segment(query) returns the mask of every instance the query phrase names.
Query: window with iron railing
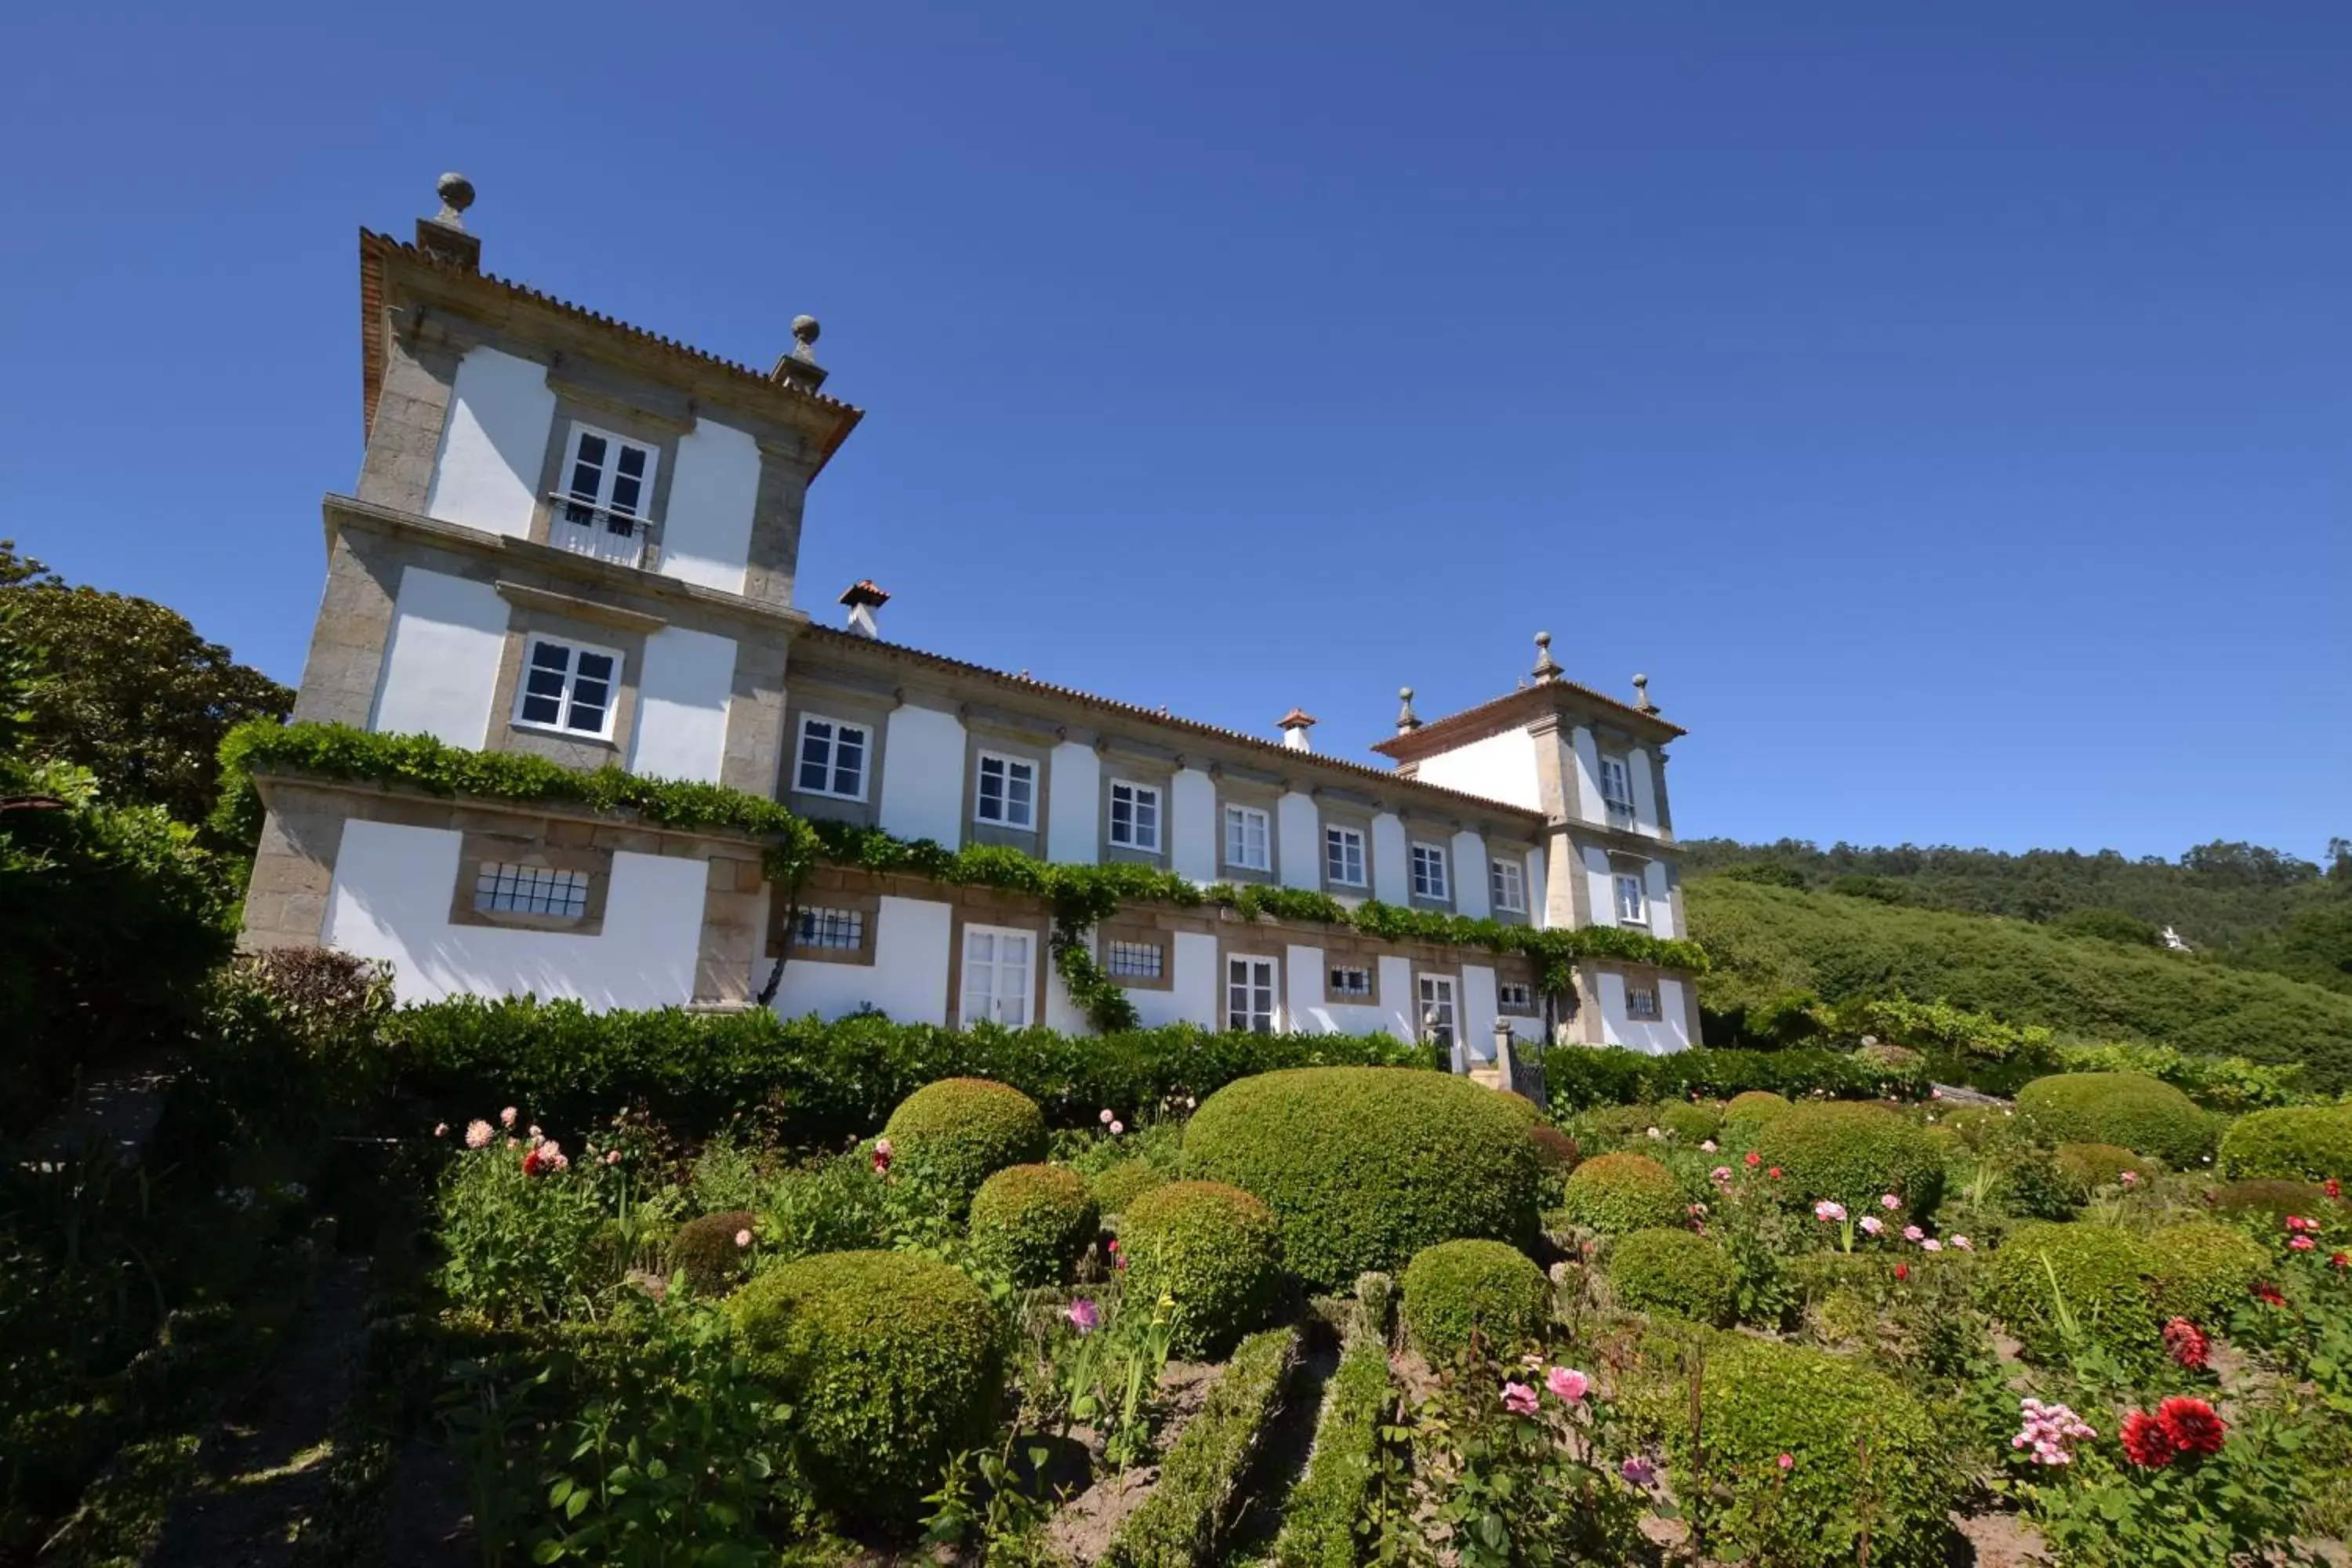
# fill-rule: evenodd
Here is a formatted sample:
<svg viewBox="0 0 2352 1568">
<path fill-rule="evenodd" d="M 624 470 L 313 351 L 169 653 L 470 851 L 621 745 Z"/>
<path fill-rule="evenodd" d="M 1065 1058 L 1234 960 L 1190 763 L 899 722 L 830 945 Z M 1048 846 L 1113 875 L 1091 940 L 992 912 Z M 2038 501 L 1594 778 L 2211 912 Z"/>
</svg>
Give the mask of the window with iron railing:
<svg viewBox="0 0 2352 1568">
<path fill-rule="evenodd" d="M 587 426 L 573 425 L 560 489 L 551 495 L 550 542 L 561 548 L 627 565 L 650 566 L 653 545 L 650 512 L 659 455 L 651 447 Z"/>
</svg>

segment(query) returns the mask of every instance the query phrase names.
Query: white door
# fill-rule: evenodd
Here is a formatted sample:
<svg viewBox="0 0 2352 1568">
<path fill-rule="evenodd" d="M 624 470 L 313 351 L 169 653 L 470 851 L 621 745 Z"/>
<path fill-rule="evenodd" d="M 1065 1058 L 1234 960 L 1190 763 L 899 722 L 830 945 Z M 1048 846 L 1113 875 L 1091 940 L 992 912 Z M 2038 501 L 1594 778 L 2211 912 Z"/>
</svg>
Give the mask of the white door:
<svg viewBox="0 0 2352 1568">
<path fill-rule="evenodd" d="M 1274 961 L 1268 958 L 1232 957 L 1228 964 L 1228 1027 L 1234 1032 L 1273 1033 L 1276 1026 L 1276 984 Z"/>
<path fill-rule="evenodd" d="M 973 924 L 966 928 L 962 958 L 961 1020 L 965 1026 L 990 1021 L 1015 1029 L 1029 1024 L 1035 940 L 1030 931 Z"/>
<path fill-rule="evenodd" d="M 1456 1013 L 1454 982 L 1452 976 L 1425 974 L 1419 977 L 1418 989 L 1421 1009 L 1420 1024 L 1430 1038 L 1438 1046 L 1450 1052 L 1455 1044 Z"/>
</svg>

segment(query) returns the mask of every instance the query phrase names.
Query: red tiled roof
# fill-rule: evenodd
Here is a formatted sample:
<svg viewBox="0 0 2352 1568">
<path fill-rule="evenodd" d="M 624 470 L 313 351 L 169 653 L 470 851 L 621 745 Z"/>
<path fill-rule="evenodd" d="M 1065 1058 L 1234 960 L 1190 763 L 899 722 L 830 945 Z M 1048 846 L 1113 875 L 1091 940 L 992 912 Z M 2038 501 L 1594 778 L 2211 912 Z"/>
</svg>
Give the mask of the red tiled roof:
<svg viewBox="0 0 2352 1568">
<path fill-rule="evenodd" d="M 1548 706 L 1547 693 L 1568 692 L 1586 702 L 1608 710 L 1666 740 L 1685 735 L 1688 731 L 1652 711 L 1645 711 L 1570 680 L 1553 679 L 1510 692 L 1475 706 L 1428 721 L 1370 746 L 1371 752 L 1404 762 L 1451 749 L 1445 742 L 1483 726 L 1510 727 L 1503 722 L 1511 708 L 1539 709 Z"/>
</svg>

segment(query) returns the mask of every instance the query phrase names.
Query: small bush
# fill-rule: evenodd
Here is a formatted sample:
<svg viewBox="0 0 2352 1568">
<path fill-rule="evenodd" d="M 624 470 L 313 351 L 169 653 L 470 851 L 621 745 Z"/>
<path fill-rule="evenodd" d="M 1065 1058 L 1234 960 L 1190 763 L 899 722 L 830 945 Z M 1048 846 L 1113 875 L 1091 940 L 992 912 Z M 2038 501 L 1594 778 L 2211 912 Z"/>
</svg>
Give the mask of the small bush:
<svg viewBox="0 0 2352 1568">
<path fill-rule="evenodd" d="M 2102 1187 L 2116 1184 L 2126 1172 L 2140 1179 L 2150 1173 L 2146 1163 L 2129 1150 L 2111 1143 L 2063 1143 L 2054 1151 L 2053 1161 L 2058 1170 L 2083 1200 Z"/>
<path fill-rule="evenodd" d="M 2207 1205 L 2217 1213 L 2239 1218 L 2255 1218 L 2273 1222 L 2289 1215 L 2315 1215 L 2334 1205 L 2320 1185 L 2287 1180 L 2243 1180 L 2221 1184 L 2206 1194 Z"/>
<path fill-rule="evenodd" d="M 916 1505 L 955 1452 L 984 1442 L 995 1415 L 1001 1384 L 1001 1324 L 989 1297 L 961 1270 L 909 1253 L 870 1251 L 821 1255 L 764 1272 L 727 1303 L 759 1373 L 794 1405 L 794 1442 L 802 1466 L 828 1506 L 847 1516 L 887 1522 L 916 1518 Z"/>
<path fill-rule="evenodd" d="M 1724 1108 L 1722 1139 L 1726 1147 L 1742 1152 L 1752 1147 L 1762 1127 L 1792 1106 L 1786 1097 L 1769 1090 L 1748 1090 L 1733 1097 Z"/>
<path fill-rule="evenodd" d="M 2205 1325 L 2226 1325 L 2231 1310 L 2244 1302 L 2268 1260 L 2264 1248 L 2237 1227 L 2210 1221 L 2189 1221 L 2159 1228 L 2148 1237 L 2154 1300 L 2159 1317 L 2183 1316 Z"/>
<path fill-rule="evenodd" d="M 1125 1289 L 1131 1300 L 1154 1302 L 1163 1292 L 1173 1300 L 1177 1353 L 1194 1357 L 1218 1355 L 1263 1318 L 1276 1296 L 1283 1264 L 1279 1225 L 1266 1205 L 1244 1191 L 1219 1183 L 1186 1180 L 1152 1188 L 1132 1201 L 1124 1216 L 1118 1242 L 1129 1273 Z"/>
<path fill-rule="evenodd" d="M 1088 1184 L 1101 1213 L 1112 1215 L 1123 1214 L 1128 1205 L 1139 1194 L 1175 1179 L 1168 1171 L 1147 1159 L 1129 1159 L 1096 1173 Z"/>
<path fill-rule="evenodd" d="M 1654 1056 L 1619 1047 L 1580 1047 L 1549 1051 L 1544 1059 L 1549 1102 L 1556 1111 L 1686 1099 L 1694 1093 L 1718 1100 L 1749 1090 L 1769 1090 L 1792 1098 L 1817 1096 L 1837 1099 L 1923 1099 L 1929 1089 L 1927 1075 L 1921 1068 L 1884 1068 L 1844 1053 L 1811 1047 L 1783 1050 L 1692 1049 Z"/>
<path fill-rule="evenodd" d="M 1679 1225 L 1687 1217 L 1688 1203 L 1675 1176 L 1655 1161 L 1641 1153 L 1621 1152 L 1600 1155 L 1579 1165 L 1565 1184 L 1561 1208 L 1570 1222 L 1607 1235 L 1618 1235 L 1642 1229 Z"/>
<path fill-rule="evenodd" d="M 1962 1106 L 1944 1113 L 1939 1124 L 1949 1130 L 1970 1150 L 1983 1149 L 1989 1136 L 1993 1136 L 2013 1121 L 2013 1117 L 2001 1108 L 1988 1106 Z"/>
<path fill-rule="evenodd" d="M 1714 1139 L 1722 1127 L 1721 1111 L 1712 1105 L 1685 1101 L 1664 1101 L 1652 1109 L 1655 1121 L 1678 1145 L 1694 1148 L 1702 1142 Z"/>
<path fill-rule="evenodd" d="M 1099 1221 L 1098 1206 L 1083 1178 L 1068 1168 L 1048 1164 L 1024 1164 L 999 1171 L 982 1184 L 971 1204 L 969 1237 L 975 1256 L 1020 1287 L 1032 1288 L 1062 1282 L 1075 1261 L 1096 1238 Z"/>
<path fill-rule="evenodd" d="M 1865 1205 L 1875 1211 L 1879 1197 L 1889 1191 L 1901 1195 L 1913 1216 L 1924 1216 L 1934 1209 L 1943 1191 L 1944 1169 L 1941 1152 L 1924 1130 L 1883 1107 L 1831 1102 L 1796 1106 L 1768 1122 L 1758 1134 L 1757 1150 L 1766 1165 L 1783 1170 L 1782 1194 L 1791 1205 L 1832 1199 L 1858 1214 Z"/>
<path fill-rule="evenodd" d="M 986 1079 L 948 1079 L 924 1086 L 897 1106 L 884 1130 L 897 1157 L 914 1162 L 941 1184 L 960 1211 L 989 1174 L 1013 1165 L 1042 1162 L 1047 1153 L 1047 1136 L 1043 1116 L 1035 1103 L 1017 1090 Z"/>
<path fill-rule="evenodd" d="M 1549 1124 L 1539 1124 L 1528 1129 L 1528 1136 L 1534 1146 L 1539 1169 L 1548 1176 L 1563 1177 L 1576 1167 L 1580 1158 L 1579 1145 L 1573 1137 Z"/>
<path fill-rule="evenodd" d="M 1986 1284 L 1988 1303 L 2018 1339 L 2046 1358 L 2064 1351 L 2063 1317 L 2070 1312 L 2082 1332 L 2118 1349 L 2145 1348 L 2156 1335 L 2150 1283 L 2155 1263 L 2147 1246 L 2138 1238 L 2116 1227 L 2088 1224 L 2029 1221 L 2013 1226 L 1990 1261 Z"/>
<path fill-rule="evenodd" d="M 1390 1368 L 1386 1343 L 1379 1334 L 1361 1334 L 1351 1339 L 1329 1383 L 1316 1430 L 1307 1468 L 1286 1501 L 1283 1529 L 1274 1550 L 1274 1568 L 1358 1568 L 1355 1525 L 1364 1510 L 1379 1449 L 1379 1427 L 1390 1406 Z"/>
<path fill-rule="evenodd" d="M 2217 1169 L 2223 1177 L 2238 1179 L 2273 1179 L 2315 1181 L 2352 1176 L 2352 1112 L 2342 1108 L 2311 1106 L 2257 1110 L 2232 1122 L 2221 1140 Z"/>
<path fill-rule="evenodd" d="M 1720 1327 L 1730 1322 L 1736 1298 L 1736 1268 L 1727 1255 L 1711 1240 L 1685 1229 L 1654 1228 L 1622 1237 L 1612 1246 L 1608 1259 L 1608 1277 L 1617 1305 L 1625 1310 L 1662 1312 Z"/>
<path fill-rule="evenodd" d="M 1256 1335 L 1243 1342 L 1162 1462 L 1159 1483 L 1112 1539 L 1103 1560 L 1108 1568 L 1183 1568 L 1218 1561 L 1226 1531 L 1234 1524 L 1245 1473 L 1279 1407 L 1283 1388 L 1297 1358 L 1298 1336 L 1295 1329 L 1276 1329 Z"/>
<path fill-rule="evenodd" d="M 738 1244 L 738 1236 L 757 1230 L 757 1216 L 749 1211 L 736 1210 L 705 1215 L 680 1226 L 667 1247 L 667 1265 L 673 1274 L 684 1272 L 688 1287 L 698 1295 L 720 1296 L 736 1288 L 750 1275 L 751 1246 Z"/>
<path fill-rule="evenodd" d="M 1414 1257 L 1403 1276 L 1402 1315 L 1411 1342 L 1433 1362 L 1450 1360 L 1470 1349 L 1474 1336 L 1496 1353 L 1515 1352 L 1524 1343 L 1540 1338 L 1550 1315 L 1551 1286 L 1540 1268 L 1517 1249 L 1497 1241 L 1465 1240 L 1433 1245 Z"/>
<path fill-rule="evenodd" d="M 2102 1142 L 2119 1145 L 2180 1169 L 2196 1166 L 2211 1153 L 2215 1142 L 2213 1119 L 2180 1090 L 2146 1075 L 2129 1072 L 2064 1073 L 2033 1079 L 2017 1093 L 2017 1113 L 2039 1137 L 2052 1143 Z"/>
</svg>

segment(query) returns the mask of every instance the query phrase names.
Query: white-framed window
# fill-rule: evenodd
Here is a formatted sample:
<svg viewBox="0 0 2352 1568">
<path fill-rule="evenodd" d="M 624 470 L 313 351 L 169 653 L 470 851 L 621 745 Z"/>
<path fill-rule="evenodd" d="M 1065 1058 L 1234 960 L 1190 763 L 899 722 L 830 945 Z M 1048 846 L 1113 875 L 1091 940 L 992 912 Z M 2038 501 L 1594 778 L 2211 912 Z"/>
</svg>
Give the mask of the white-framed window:
<svg viewBox="0 0 2352 1568">
<path fill-rule="evenodd" d="M 1367 966 L 1335 966 L 1329 970 L 1328 994 L 1334 999 L 1344 998 L 1360 1000 L 1370 998 L 1373 994 L 1371 973 Z"/>
<path fill-rule="evenodd" d="M 1628 926 L 1648 924 L 1648 918 L 1643 878 L 1637 874 L 1618 873 L 1614 879 L 1617 924 Z"/>
<path fill-rule="evenodd" d="M 979 757 L 973 816 L 977 821 L 1017 829 L 1034 830 L 1036 765 L 1033 761 L 984 752 Z"/>
<path fill-rule="evenodd" d="M 590 882 L 589 873 L 485 861 L 478 868 L 474 906 L 478 911 L 520 913 L 577 919 L 585 915 Z"/>
<path fill-rule="evenodd" d="M 630 563 L 637 563 L 655 486 L 659 454 L 652 447 L 583 424 L 573 424 L 562 473 L 553 541 L 561 546 Z"/>
<path fill-rule="evenodd" d="M 534 636 L 528 639 L 513 721 L 519 725 L 603 739 L 611 738 L 622 659 L 612 650 Z"/>
<path fill-rule="evenodd" d="M 1658 1021 L 1662 1016 L 1657 990 L 1651 986 L 1628 986 L 1626 1008 L 1629 1020 Z"/>
<path fill-rule="evenodd" d="M 1266 1034 L 1274 1032 L 1276 1020 L 1276 987 L 1274 960 L 1267 958 L 1234 956 L 1228 959 L 1227 1028 L 1234 1031 Z"/>
<path fill-rule="evenodd" d="M 1517 1013 L 1532 1013 L 1534 1009 L 1531 985 L 1522 983 L 1506 983 L 1497 984 L 1497 1006 L 1499 1011 Z"/>
<path fill-rule="evenodd" d="M 1412 896 L 1432 900 L 1445 901 L 1451 900 L 1446 850 L 1440 845 L 1415 841 L 1410 847 Z"/>
<path fill-rule="evenodd" d="M 860 801 L 865 800 L 872 737 L 869 727 L 812 714 L 802 718 L 793 787 L 800 793 Z"/>
<path fill-rule="evenodd" d="M 1271 837 L 1269 814 L 1263 809 L 1228 804 L 1223 809 L 1225 864 L 1235 868 L 1263 871 L 1271 870 Z"/>
<path fill-rule="evenodd" d="M 1608 819 L 1612 826 L 1633 826 L 1634 812 L 1628 764 L 1624 758 L 1605 754 L 1601 759 L 1601 789 Z"/>
<path fill-rule="evenodd" d="M 967 1026 L 988 1021 L 1016 1029 L 1029 1023 L 1036 940 L 1033 932 L 976 924 L 966 926 L 962 952 L 961 1022 Z"/>
<path fill-rule="evenodd" d="M 1491 902 L 1496 911 L 1507 913 L 1525 913 L 1527 909 L 1524 869 L 1517 860 L 1496 858 L 1491 865 L 1490 884 Z"/>
<path fill-rule="evenodd" d="M 1349 887 L 1367 886 L 1364 835 L 1358 829 L 1328 826 L 1325 830 L 1325 853 L 1327 879 L 1336 885 Z"/>
<path fill-rule="evenodd" d="M 802 908 L 794 938 L 797 946 L 838 951 L 856 951 L 863 946 L 865 915 L 861 910 L 828 908 Z"/>
<path fill-rule="evenodd" d="M 1126 941 L 1112 941 L 1106 943 L 1105 966 L 1107 973 L 1113 978 L 1160 979 L 1163 973 L 1163 951 L 1158 943 Z"/>
<path fill-rule="evenodd" d="M 1160 850 L 1161 842 L 1161 793 L 1158 787 L 1116 779 L 1109 787 L 1109 841 L 1114 846 L 1155 853 Z"/>
<path fill-rule="evenodd" d="M 1457 1020 L 1456 995 L 1453 976 L 1423 974 L 1417 978 L 1421 1016 L 1417 1021 L 1431 1041 L 1450 1051 L 1454 1043 Z"/>
</svg>

